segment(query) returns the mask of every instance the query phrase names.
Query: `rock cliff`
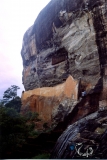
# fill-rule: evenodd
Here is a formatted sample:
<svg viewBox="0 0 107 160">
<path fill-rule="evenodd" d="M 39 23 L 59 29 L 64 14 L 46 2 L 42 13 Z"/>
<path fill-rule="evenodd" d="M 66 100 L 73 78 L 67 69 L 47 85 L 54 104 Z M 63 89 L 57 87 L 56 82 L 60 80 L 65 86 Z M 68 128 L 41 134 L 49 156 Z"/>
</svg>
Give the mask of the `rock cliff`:
<svg viewBox="0 0 107 160">
<path fill-rule="evenodd" d="M 97 82 L 100 76 L 100 63 L 106 63 L 105 55 L 106 49 L 106 12 L 105 8 L 106 4 L 105 0 L 100 0 L 96 1 L 90 0 L 76 0 L 78 1 L 70 0 L 51 0 L 49 4 L 41 11 L 36 20 L 33 26 L 30 27 L 26 32 L 23 39 L 23 44 L 21 53 L 23 61 L 23 82 L 25 90 L 29 90 L 42 87 L 47 87 L 54 86 L 61 83 L 66 80 L 70 73 L 75 79 L 79 79 L 80 77 L 84 80 L 90 82 L 94 86 Z"/>
<path fill-rule="evenodd" d="M 103 142 L 107 140 L 107 127 L 106 123 L 107 109 L 107 0 L 96 0 L 98 1 L 90 0 L 51 0 L 49 3 L 39 14 L 33 25 L 27 30 L 23 38 L 23 44 L 21 52 L 23 63 L 23 78 L 22 78 L 25 90 L 22 94 L 22 102 L 21 113 L 23 114 L 28 111 L 38 112 L 42 121 L 41 123 L 47 122 L 51 127 L 54 123 L 54 131 L 65 131 L 59 139 L 51 155 L 52 158 L 75 158 L 92 155 L 91 158 L 104 158 L 103 155 L 107 158 L 106 151 L 106 146 Z M 81 146 L 77 149 L 76 143 Z M 72 150 L 69 145 L 70 145 L 76 149 Z M 82 146 L 85 145 L 85 148 Z M 91 147 L 87 146 L 91 145 Z"/>
<path fill-rule="evenodd" d="M 59 132 L 65 131 L 58 140 L 52 153 L 51 158 L 84 158 L 82 157 L 90 158 L 107 158 L 107 144 L 103 142 L 107 140 L 107 65 L 107 0 L 51 0 L 49 3 L 39 14 L 33 25 L 28 29 L 24 35 L 21 53 L 23 61 L 23 76 L 22 80 L 26 91 L 22 93 L 22 102 L 21 113 L 23 114 L 28 111 L 38 112 L 42 121 L 42 127 L 44 122 L 48 123 L 49 127 L 54 126 L 54 132 L 58 131 Z"/>
<path fill-rule="evenodd" d="M 49 3 L 39 14 L 33 25 L 27 30 L 23 38 L 23 43 L 21 53 L 23 61 L 23 76 L 22 80 L 26 91 L 22 95 L 22 104 L 21 112 L 23 113 L 29 110 L 38 112 L 44 121 L 51 121 L 54 116 L 58 118 L 60 115 L 55 113 L 60 113 L 64 111 L 66 107 L 65 103 L 66 99 L 68 104 L 74 101 L 78 108 L 76 111 L 77 114 L 72 122 L 74 122 L 80 118 L 92 112 L 97 110 L 99 107 L 106 106 L 107 92 L 107 66 L 106 68 L 107 60 L 107 40 L 106 36 L 107 32 L 107 4 L 106 0 L 96 0 L 98 1 L 90 0 L 51 0 Z M 87 96 L 81 100 L 81 94 L 84 90 L 87 92 Z M 61 117 L 64 117 L 70 113 L 70 108 L 68 113 Z M 74 79 L 68 78 L 70 74 Z M 60 117 L 58 121 L 65 119 Z M 85 112 L 83 111 L 82 106 L 85 108 Z M 61 110 L 61 105 L 65 107 Z M 74 92 L 75 88 L 77 89 L 75 93 Z M 64 106 L 62 104 L 64 100 Z M 71 106 L 75 105 L 68 105 Z"/>
</svg>

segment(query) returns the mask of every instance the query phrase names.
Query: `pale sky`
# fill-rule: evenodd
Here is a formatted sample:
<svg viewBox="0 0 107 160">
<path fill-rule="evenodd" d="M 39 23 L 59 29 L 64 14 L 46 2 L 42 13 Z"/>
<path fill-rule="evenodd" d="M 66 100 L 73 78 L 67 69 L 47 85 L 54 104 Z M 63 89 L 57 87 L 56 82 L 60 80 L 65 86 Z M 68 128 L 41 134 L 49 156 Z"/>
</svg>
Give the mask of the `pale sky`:
<svg viewBox="0 0 107 160">
<path fill-rule="evenodd" d="M 21 56 L 20 51 L 21 51 L 22 43 L 23 36 L 26 31 L 34 22 L 37 16 L 42 9 L 43 8 L 47 5 L 50 0 L 0 0 L 0 99 L 1 99 L 3 94 L 6 89 L 12 85 L 16 85 L 20 87 L 21 88 L 18 92 L 18 95 L 21 96 L 21 93 L 24 88 L 22 84 L 22 71 L 23 69 Z"/>
</svg>

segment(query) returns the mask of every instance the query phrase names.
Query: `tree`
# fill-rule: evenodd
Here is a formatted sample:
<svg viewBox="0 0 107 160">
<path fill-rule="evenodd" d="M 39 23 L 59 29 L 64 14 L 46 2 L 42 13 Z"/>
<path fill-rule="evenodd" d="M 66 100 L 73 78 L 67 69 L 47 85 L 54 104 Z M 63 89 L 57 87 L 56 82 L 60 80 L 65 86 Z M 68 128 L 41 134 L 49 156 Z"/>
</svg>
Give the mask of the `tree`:
<svg viewBox="0 0 107 160">
<path fill-rule="evenodd" d="M 10 87 L 5 91 L 3 95 L 3 99 L 1 101 L 1 106 L 3 106 L 3 103 L 5 107 L 9 108 L 13 108 L 14 109 L 18 112 L 20 112 L 21 104 L 21 99 L 18 95 L 17 97 L 17 90 L 20 89 L 19 87 L 15 85 L 11 85 L 11 87 Z"/>
<path fill-rule="evenodd" d="M 48 123 L 45 122 L 43 125 L 43 128 L 46 129 L 44 130 L 49 129 Z"/>
<path fill-rule="evenodd" d="M 21 116 L 20 114 L 16 112 L 13 108 L 9 108 L 4 107 L 0 108 L 0 158 L 6 158 L 6 159 L 9 157 L 6 157 L 9 151 L 10 153 L 11 151 L 11 155 L 15 150 L 16 148 L 17 150 L 17 147 L 22 145 L 26 142 L 26 138 L 27 138 L 30 132 L 32 132 L 33 129 L 32 129 L 31 125 L 28 125 L 26 124 L 27 120 L 26 122 L 26 117 Z"/>
<path fill-rule="evenodd" d="M 5 106 L 4 105 L 4 104 L 2 99 L 0 99 L 0 108 Z"/>
<path fill-rule="evenodd" d="M 15 99 L 17 96 L 17 90 L 20 89 L 19 87 L 15 85 L 11 85 L 11 87 L 7 89 L 4 93 L 3 98 L 4 103 L 6 103 L 13 99 Z"/>
<path fill-rule="evenodd" d="M 5 107 L 9 108 L 13 108 L 14 109 L 18 112 L 20 112 L 21 104 L 21 98 L 18 96 L 16 97 L 8 102 L 8 103 L 5 104 Z"/>
<path fill-rule="evenodd" d="M 28 121 L 41 121 L 40 117 L 39 119 L 39 114 L 36 112 L 32 112 L 30 111 L 26 113 L 25 116 Z"/>
</svg>

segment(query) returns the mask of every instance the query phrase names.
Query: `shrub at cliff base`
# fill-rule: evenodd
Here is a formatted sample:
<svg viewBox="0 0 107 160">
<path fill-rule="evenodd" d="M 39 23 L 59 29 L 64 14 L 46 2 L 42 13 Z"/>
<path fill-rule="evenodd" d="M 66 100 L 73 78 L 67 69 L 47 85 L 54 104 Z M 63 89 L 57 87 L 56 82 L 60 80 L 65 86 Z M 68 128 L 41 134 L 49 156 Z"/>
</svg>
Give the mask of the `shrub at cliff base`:
<svg viewBox="0 0 107 160">
<path fill-rule="evenodd" d="M 35 124 L 27 125 L 26 123 L 27 121 L 25 117 L 23 117 L 17 112 L 13 109 L 11 108 L 2 107 L 1 109 L 0 107 L 0 158 L 5 158 L 5 156 L 7 153 L 8 152 L 14 152 L 14 151 L 17 147 L 22 146 L 25 142 L 26 144 L 26 139 L 29 135 L 29 133 L 33 131 L 35 126 L 33 125 Z"/>
</svg>

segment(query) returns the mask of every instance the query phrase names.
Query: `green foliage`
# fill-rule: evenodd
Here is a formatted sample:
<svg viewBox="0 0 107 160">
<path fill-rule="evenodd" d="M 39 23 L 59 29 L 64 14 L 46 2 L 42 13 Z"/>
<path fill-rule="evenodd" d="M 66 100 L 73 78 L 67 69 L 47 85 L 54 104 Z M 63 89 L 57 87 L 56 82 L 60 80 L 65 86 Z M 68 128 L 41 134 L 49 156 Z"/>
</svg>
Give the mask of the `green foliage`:
<svg viewBox="0 0 107 160">
<path fill-rule="evenodd" d="M 38 120 L 38 118 L 39 114 L 35 112 L 33 112 L 31 118 L 31 120 Z"/>
<path fill-rule="evenodd" d="M 35 127 L 35 123 L 33 122 L 32 121 L 29 125 L 28 123 L 29 131 L 33 131 Z"/>
<path fill-rule="evenodd" d="M 44 123 L 43 126 L 44 129 L 48 129 L 49 128 L 48 123 Z"/>
<path fill-rule="evenodd" d="M 20 112 L 21 104 L 21 98 L 17 96 L 18 97 L 16 97 L 8 102 L 8 103 L 5 104 L 5 107 L 9 108 L 13 108 L 14 109 L 18 112 Z"/>
<path fill-rule="evenodd" d="M 0 99 L 0 108 L 3 107 L 4 107 L 3 101 Z"/>
<path fill-rule="evenodd" d="M 13 109 L 11 108 L 7 108 L 4 107 L 0 108 L 0 155 L 5 154 L 6 152 L 6 151 L 15 149 L 18 145 L 21 145 L 26 142 L 26 137 L 28 137 L 29 133 L 30 131 L 31 133 L 33 127 L 30 126 L 32 125 L 28 125 L 27 126 L 25 117 L 23 117 Z"/>
<path fill-rule="evenodd" d="M 39 114 L 36 112 L 32 112 L 30 111 L 26 113 L 25 116 L 28 121 L 30 120 L 31 121 L 41 121 L 39 118 Z"/>
<path fill-rule="evenodd" d="M 11 134 L 15 133 L 13 134 L 19 133 L 23 131 L 27 131 L 26 128 L 25 122 L 26 122 L 25 118 L 23 117 L 19 114 L 13 109 L 12 108 L 8 108 L 2 107 L 4 108 L 0 108 L 0 127 L 2 132 L 0 133 L 3 135 Z"/>
<path fill-rule="evenodd" d="M 30 132 L 29 131 L 29 136 L 35 138 L 39 136 L 41 132 L 40 131 L 36 131 L 34 130 Z"/>
<path fill-rule="evenodd" d="M 40 134 L 38 131 L 35 131 L 35 123 L 36 121 L 40 121 L 39 116 L 39 114 L 35 112 L 34 113 L 30 112 L 27 112 L 26 115 L 23 116 L 19 114 L 21 106 L 21 101 L 20 97 L 17 96 L 17 90 L 20 88 L 17 86 L 13 85 L 5 91 L 3 96 L 3 100 L 0 100 L 0 158 L 5 157 L 6 153 L 10 152 L 13 153 L 19 147 L 23 146 L 23 144 L 27 143 L 27 139 L 29 136 L 35 138 Z"/>
<path fill-rule="evenodd" d="M 50 154 L 48 153 L 42 153 L 44 154 L 40 154 L 32 158 L 33 159 L 49 159 L 50 158 Z"/>
<path fill-rule="evenodd" d="M 6 90 L 3 95 L 3 99 L 1 100 L 0 101 L 0 107 L 3 107 L 4 106 L 8 108 L 12 108 L 16 110 L 18 112 L 20 112 L 21 104 L 21 99 L 18 95 L 17 97 L 17 90 L 20 89 L 19 87 L 15 85 L 11 85 L 11 87 Z"/>
<path fill-rule="evenodd" d="M 4 92 L 3 97 L 4 104 L 5 104 L 16 97 L 17 97 L 17 90 L 20 89 L 19 87 L 15 85 L 11 85 L 11 87 L 10 87 Z"/>
</svg>

